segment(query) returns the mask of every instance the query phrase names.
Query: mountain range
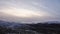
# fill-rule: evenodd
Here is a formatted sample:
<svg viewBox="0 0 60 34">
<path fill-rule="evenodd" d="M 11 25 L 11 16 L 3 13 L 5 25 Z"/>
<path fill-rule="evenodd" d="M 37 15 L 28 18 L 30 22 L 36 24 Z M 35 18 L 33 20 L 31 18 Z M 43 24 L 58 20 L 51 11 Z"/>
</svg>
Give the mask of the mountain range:
<svg viewBox="0 0 60 34">
<path fill-rule="evenodd" d="M 18 34 L 48 34 L 46 33 L 50 34 L 54 34 L 54 33 L 58 34 L 60 31 L 60 22 L 58 21 L 53 21 L 43 22 L 35 24 L 25 24 L 13 22 L 9 22 L 0 20 L 0 33 L 3 34 L 15 34 L 13 33 Z"/>
</svg>

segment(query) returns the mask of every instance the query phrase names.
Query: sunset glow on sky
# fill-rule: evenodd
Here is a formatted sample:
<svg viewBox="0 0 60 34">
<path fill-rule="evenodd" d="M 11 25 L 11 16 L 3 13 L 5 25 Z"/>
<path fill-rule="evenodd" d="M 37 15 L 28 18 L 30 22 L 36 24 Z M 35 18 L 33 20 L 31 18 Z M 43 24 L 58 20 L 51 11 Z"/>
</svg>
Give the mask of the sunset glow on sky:
<svg viewBox="0 0 60 34">
<path fill-rule="evenodd" d="M 10 9 L 1 10 L 4 11 L 2 12 L 12 15 L 19 17 L 27 17 L 38 16 L 43 16 L 43 14 L 40 14 L 42 13 L 31 11 L 33 10 L 21 9 L 12 8 Z"/>
</svg>

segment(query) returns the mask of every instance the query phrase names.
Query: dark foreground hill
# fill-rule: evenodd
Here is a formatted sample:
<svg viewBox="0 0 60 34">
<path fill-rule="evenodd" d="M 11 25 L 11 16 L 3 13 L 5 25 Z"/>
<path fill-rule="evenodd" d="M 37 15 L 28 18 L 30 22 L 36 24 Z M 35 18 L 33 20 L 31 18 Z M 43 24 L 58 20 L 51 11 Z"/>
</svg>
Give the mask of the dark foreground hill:
<svg viewBox="0 0 60 34">
<path fill-rule="evenodd" d="M 39 32 L 45 34 L 60 34 L 60 22 L 54 22 L 56 21 L 50 23 L 50 22 L 41 23 L 35 24 L 29 24 L 30 26 L 35 28 L 36 29 L 31 29 L 37 32 Z"/>
<path fill-rule="evenodd" d="M 34 29 L 34 28 L 26 24 L 17 23 L 13 22 L 9 22 L 3 21 L 0 20 L 0 34 L 41 34 L 37 32 L 30 29 Z"/>
<path fill-rule="evenodd" d="M 60 34 L 60 23 L 58 22 L 50 22 L 52 23 L 48 22 L 35 24 L 24 24 L 12 22 L 1 21 L 0 19 L 0 34 Z"/>
</svg>

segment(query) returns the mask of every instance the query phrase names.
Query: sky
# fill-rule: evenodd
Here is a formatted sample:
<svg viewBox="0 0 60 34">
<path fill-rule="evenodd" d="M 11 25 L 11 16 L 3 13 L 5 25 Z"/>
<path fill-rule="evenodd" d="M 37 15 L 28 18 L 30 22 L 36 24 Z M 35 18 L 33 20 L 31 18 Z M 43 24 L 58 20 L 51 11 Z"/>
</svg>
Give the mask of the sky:
<svg viewBox="0 0 60 34">
<path fill-rule="evenodd" d="M 0 20 L 11 21 L 25 23 L 35 23 L 47 21 L 60 21 L 60 0 L 0 0 Z"/>
</svg>

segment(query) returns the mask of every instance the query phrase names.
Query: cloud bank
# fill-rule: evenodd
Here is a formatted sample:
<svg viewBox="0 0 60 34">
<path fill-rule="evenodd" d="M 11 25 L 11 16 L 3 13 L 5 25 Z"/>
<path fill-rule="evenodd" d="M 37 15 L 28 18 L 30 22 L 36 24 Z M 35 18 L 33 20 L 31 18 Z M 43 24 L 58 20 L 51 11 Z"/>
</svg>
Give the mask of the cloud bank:
<svg viewBox="0 0 60 34">
<path fill-rule="evenodd" d="M 0 20 L 4 20 L 8 21 L 6 20 L 11 21 L 21 22 L 28 23 L 32 22 L 30 23 L 35 22 L 48 21 L 60 21 L 60 0 L 0 0 Z"/>
</svg>

